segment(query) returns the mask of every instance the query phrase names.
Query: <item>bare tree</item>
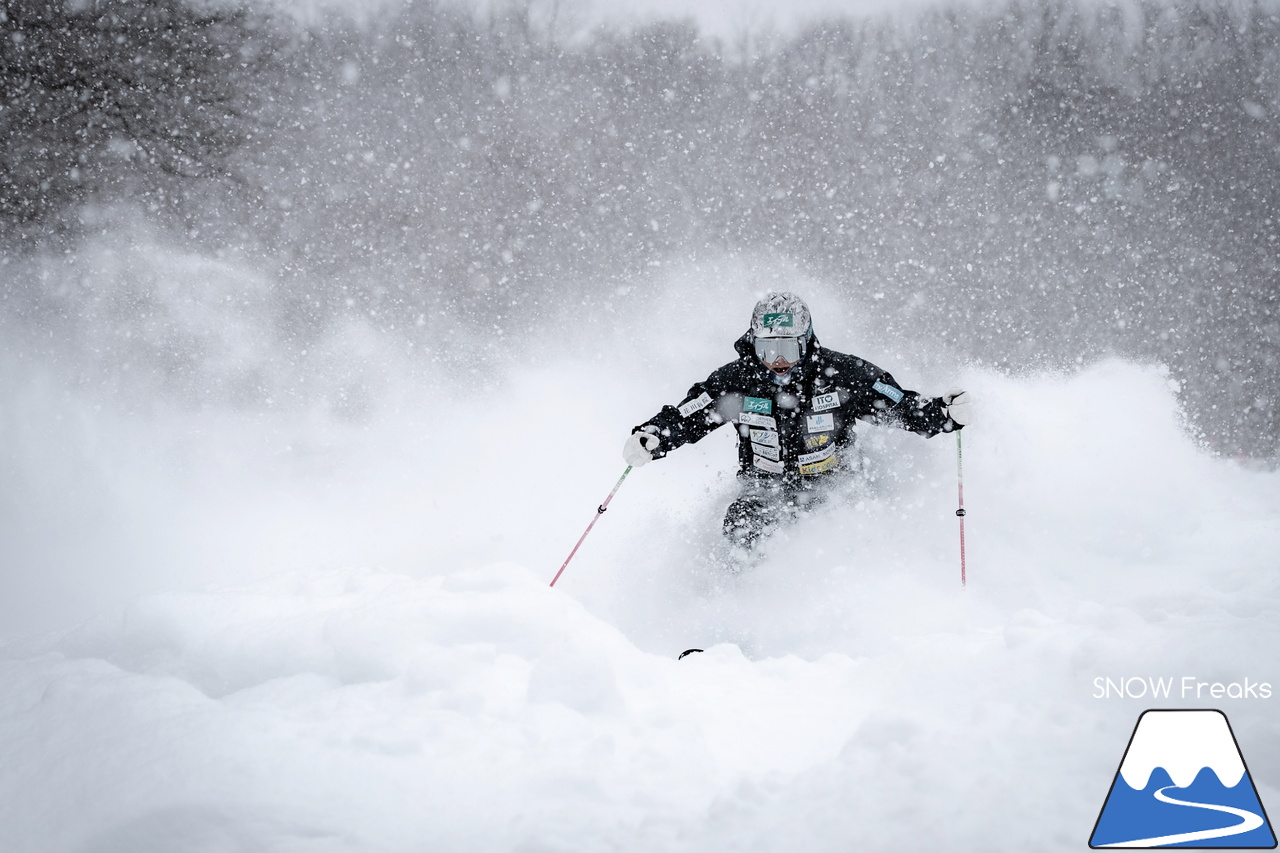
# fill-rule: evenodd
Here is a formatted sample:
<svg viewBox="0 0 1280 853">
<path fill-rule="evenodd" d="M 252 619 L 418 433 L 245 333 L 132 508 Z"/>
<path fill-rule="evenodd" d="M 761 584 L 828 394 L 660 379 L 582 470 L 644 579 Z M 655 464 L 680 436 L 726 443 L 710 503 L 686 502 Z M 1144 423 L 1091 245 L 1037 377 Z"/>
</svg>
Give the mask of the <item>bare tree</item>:
<svg viewBox="0 0 1280 853">
<path fill-rule="evenodd" d="M 231 153 L 260 130 L 256 125 L 256 77 L 271 58 L 271 35 L 244 9 L 219 5 L 202 8 L 177 0 L 0 0 L 0 201 L 0 216 L 14 224 L 48 224 L 76 203 L 103 192 L 145 196 L 150 206 L 167 206 L 190 179 L 228 177 Z"/>
</svg>

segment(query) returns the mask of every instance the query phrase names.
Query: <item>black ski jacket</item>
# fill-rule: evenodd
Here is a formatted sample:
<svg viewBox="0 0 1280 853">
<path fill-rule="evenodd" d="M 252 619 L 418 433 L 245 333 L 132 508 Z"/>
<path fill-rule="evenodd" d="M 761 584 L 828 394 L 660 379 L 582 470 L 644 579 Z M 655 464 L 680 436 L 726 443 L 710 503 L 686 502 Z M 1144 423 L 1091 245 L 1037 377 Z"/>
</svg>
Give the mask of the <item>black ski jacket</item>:
<svg viewBox="0 0 1280 853">
<path fill-rule="evenodd" d="M 961 428 L 946 413 L 941 398 L 927 398 L 899 386 L 889 373 L 858 357 L 823 348 L 815 337 L 810 339 L 804 360 L 790 372 L 790 382 L 780 385 L 755 354 L 750 331 L 734 342 L 740 358 L 714 371 L 707 379 L 692 386 L 679 406 L 669 405 L 636 429 L 655 428 L 661 443 L 653 455 L 656 459 L 685 444 L 698 441 L 723 424 L 735 423 L 739 439 L 739 477 L 772 480 L 795 484 L 832 473 L 842 467 L 842 453 L 850 450 L 855 439 L 854 422 L 859 418 L 881 424 L 893 425 L 929 437 Z"/>
</svg>

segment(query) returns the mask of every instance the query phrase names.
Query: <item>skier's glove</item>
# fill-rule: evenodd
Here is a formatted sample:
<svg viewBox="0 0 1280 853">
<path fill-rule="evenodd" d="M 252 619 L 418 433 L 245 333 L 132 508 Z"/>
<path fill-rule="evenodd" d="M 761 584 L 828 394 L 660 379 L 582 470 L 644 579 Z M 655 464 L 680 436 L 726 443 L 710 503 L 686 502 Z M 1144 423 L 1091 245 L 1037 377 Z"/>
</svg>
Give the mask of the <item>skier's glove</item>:
<svg viewBox="0 0 1280 853">
<path fill-rule="evenodd" d="M 962 427 L 968 425 L 971 421 L 972 414 L 971 409 L 971 399 L 967 392 L 960 390 L 952 390 L 941 397 L 945 413 L 957 424 Z"/>
<path fill-rule="evenodd" d="M 623 450 L 624 459 L 629 466 L 634 467 L 642 466 L 653 459 L 653 452 L 660 446 L 660 440 L 656 432 L 656 427 L 650 426 L 635 430 L 628 439 Z"/>
</svg>

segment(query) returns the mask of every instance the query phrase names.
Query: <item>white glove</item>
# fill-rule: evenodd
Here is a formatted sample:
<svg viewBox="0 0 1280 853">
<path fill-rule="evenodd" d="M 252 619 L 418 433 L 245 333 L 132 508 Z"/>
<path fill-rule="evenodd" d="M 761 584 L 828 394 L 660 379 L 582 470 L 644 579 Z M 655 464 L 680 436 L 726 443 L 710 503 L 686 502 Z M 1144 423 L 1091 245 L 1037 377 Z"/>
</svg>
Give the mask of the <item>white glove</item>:
<svg viewBox="0 0 1280 853">
<path fill-rule="evenodd" d="M 623 453 L 624 459 L 629 466 L 638 467 L 650 462 L 653 458 L 652 453 L 659 447 L 660 441 L 659 437 L 651 431 L 655 427 L 648 427 L 644 430 L 637 430 L 630 435 L 624 446 Z"/>
<path fill-rule="evenodd" d="M 942 396 L 945 413 L 956 423 L 962 426 L 968 425 L 971 421 L 972 416 L 970 396 L 964 390 L 953 390 Z"/>
</svg>

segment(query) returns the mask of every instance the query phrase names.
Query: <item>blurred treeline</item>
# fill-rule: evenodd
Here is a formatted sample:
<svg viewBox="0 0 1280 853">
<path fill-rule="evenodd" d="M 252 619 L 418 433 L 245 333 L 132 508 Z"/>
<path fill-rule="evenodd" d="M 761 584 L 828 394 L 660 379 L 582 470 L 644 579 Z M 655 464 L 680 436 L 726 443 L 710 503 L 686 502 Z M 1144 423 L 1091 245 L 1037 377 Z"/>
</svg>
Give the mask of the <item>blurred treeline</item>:
<svg viewBox="0 0 1280 853">
<path fill-rule="evenodd" d="M 532 318 L 552 316 L 560 306 L 602 306 L 656 263 L 740 252 L 774 254 L 872 304 L 886 332 L 999 366 L 1068 366 L 1112 353 L 1164 362 L 1181 383 L 1186 408 L 1209 445 L 1221 452 L 1274 456 L 1280 439 L 1277 263 L 1280 259 L 1280 16 L 1270 2 L 1016 0 L 980 8 L 959 4 L 889 17 L 825 22 L 749 55 L 703 39 L 689 22 L 667 22 L 563 43 L 534 23 L 528 5 L 480 17 L 438 3 L 410 0 L 361 23 L 336 14 L 306 24 L 263 8 L 176 0 L 0 0 L 0 227 L 10 256 L 63 252 L 113 226 L 123 209 L 139 211 L 200 250 L 250 257 L 270 274 L 272 326 L 282 338 L 302 343 L 351 313 L 397 335 L 519 335 Z M 32 321 L 75 310 L 75 297 L 49 295 L 37 279 L 4 280 L 5 312 Z"/>
</svg>

